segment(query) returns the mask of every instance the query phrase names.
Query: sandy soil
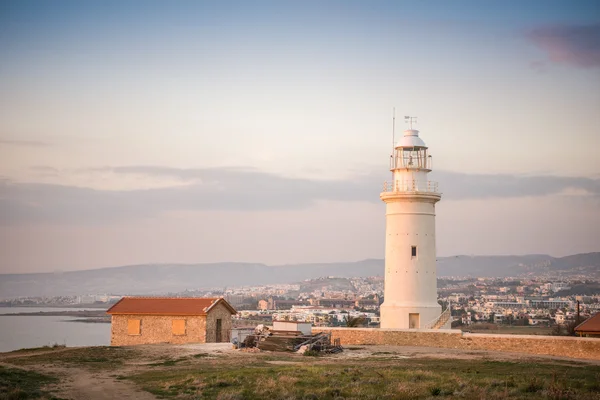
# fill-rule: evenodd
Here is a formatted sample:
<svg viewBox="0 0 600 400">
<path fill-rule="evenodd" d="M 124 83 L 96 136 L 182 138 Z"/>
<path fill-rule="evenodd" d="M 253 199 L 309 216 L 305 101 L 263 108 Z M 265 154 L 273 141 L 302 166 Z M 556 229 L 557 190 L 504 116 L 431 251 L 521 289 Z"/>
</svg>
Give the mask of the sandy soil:
<svg viewBox="0 0 600 400">
<path fill-rule="evenodd" d="M 130 399 L 150 400 L 157 398 L 147 392 L 140 390 L 133 383 L 115 379 L 114 371 L 104 372 L 91 372 L 84 368 L 62 367 L 54 365 L 16 365 L 8 363 L 13 359 L 48 354 L 54 354 L 72 350 L 75 348 L 66 348 L 57 350 L 37 351 L 25 353 L 0 354 L 0 365 L 9 368 L 19 368 L 59 377 L 60 383 L 45 388 L 58 398 L 75 400 L 82 399 L 97 400 Z M 128 371 L 134 371 L 135 367 L 128 367 Z"/>
<path fill-rule="evenodd" d="M 75 349 L 69 348 L 55 350 L 0 354 L 0 365 L 13 368 L 21 368 L 57 376 L 62 379 L 60 383 L 47 388 L 57 397 L 76 400 L 133 399 L 149 400 L 156 398 L 149 393 L 143 391 L 127 380 L 117 380 L 117 375 L 128 375 L 147 369 L 149 364 L 203 353 L 207 355 L 203 360 L 209 359 L 213 356 L 226 357 L 228 362 L 239 363 L 246 359 L 256 357 L 256 353 L 249 353 L 236 350 L 228 343 L 169 345 L 169 344 L 137 346 L 135 348 L 139 355 L 125 363 L 118 371 L 110 370 L 91 371 L 81 367 L 67 364 L 61 365 L 48 364 L 36 365 L 16 365 L 9 363 L 17 358 L 28 357 L 50 353 L 55 354 Z M 535 362 L 536 360 L 553 361 L 559 364 L 577 362 L 600 365 L 599 360 L 581 360 L 561 357 L 543 356 L 533 356 L 528 354 L 495 352 L 485 351 L 402 346 L 348 346 L 344 352 L 328 356 L 328 361 L 332 362 L 370 357 L 382 357 L 388 359 L 424 358 L 439 359 L 479 359 L 505 361 Z M 301 361 L 298 354 L 261 352 L 261 354 L 273 354 L 284 359 L 267 362 L 278 365 L 294 364 Z"/>
<path fill-rule="evenodd" d="M 534 355 L 523 353 L 490 351 L 486 350 L 470 350 L 441 348 L 406 346 L 376 346 L 365 345 L 361 346 L 346 346 L 352 351 L 347 351 L 330 356 L 333 358 L 354 358 L 375 357 L 377 356 L 395 358 L 420 358 L 443 359 L 460 359 L 464 360 L 475 359 L 481 359 L 498 361 L 529 362 L 535 362 L 541 360 L 547 362 L 551 360 L 558 362 L 563 361 L 571 363 L 577 362 L 594 365 L 600 365 L 600 360 L 578 359 L 563 357 L 540 355 Z"/>
<path fill-rule="evenodd" d="M 72 399 L 106 400 L 113 399 L 133 399 L 148 400 L 155 399 L 155 396 L 138 388 L 132 383 L 128 381 L 117 380 L 113 377 L 113 373 L 92 373 L 81 369 L 75 370 L 71 368 L 63 371 L 65 378 L 60 384 L 55 387 L 49 387 L 48 389 L 59 398 Z M 57 373 L 56 368 L 51 371 L 45 371 L 49 373 Z"/>
</svg>

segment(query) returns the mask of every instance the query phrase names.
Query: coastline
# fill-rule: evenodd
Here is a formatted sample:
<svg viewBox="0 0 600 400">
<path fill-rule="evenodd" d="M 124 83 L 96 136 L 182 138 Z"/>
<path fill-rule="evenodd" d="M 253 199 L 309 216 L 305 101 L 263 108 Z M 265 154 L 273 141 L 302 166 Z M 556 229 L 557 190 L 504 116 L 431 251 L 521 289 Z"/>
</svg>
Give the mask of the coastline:
<svg viewBox="0 0 600 400">
<path fill-rule="evenodd" d="M 102 317 L 106 316 L 106 310 L 99 310 L 95 311 L 89 310 L 81 310 L 79 311 L 46 311 L 28 312 L 8 313 L 4 313 L 0 314 L 0 316 L 59 316 L 82 317 Z"/>
<path fill-rule="evenodd" d="M 8 313 L 4 313 L 0 314 L 0 317 L 5 316 L 28 317 L 50 317 L 54 316 L 63 317 L 72 317 L 78 319 L 66 319 L 61 321 L 64 322 L 94 323 L 111 323 L 111 318 L 107 315 L 105 310 L 82 310 L 78 311 L 44 311 L 30 312 Z"/>
</svg>

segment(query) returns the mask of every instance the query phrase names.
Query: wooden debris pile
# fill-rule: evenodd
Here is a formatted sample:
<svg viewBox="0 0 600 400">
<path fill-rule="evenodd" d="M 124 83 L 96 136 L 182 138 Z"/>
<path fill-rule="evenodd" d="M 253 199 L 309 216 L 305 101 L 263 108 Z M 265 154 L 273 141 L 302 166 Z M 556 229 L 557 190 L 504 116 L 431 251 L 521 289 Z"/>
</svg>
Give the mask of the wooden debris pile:
<svg viewBox="0 0 600 400">
<path fill-rule="evenodd" d="M 299 351 L 304 352 L 309 350 L 331 354 L 338 353 L 344 351 L 341 345 L 341 341 L 339 338 L 335 339 L 332 344 L 331 337 L 331 333 L 320 332 L 309 337 L 303 336 L 306 340 L 298 345 L 294 346 L 294 351 Z M 300 350 L 304 348 L 304 351 Z"/>
<path fill-rule="evenodd" d="M 239 344 L 238 348 L 252 348 L 256 347 L 262 351 L 295 352 L 315 351 L 329 354 L 338 353 L 343 351 L 339 338 L 332 342 L 330 333 L 321 332 L 316 334 L 309 335 L 305 335 L 298 331 L 265 331 L 253 335 L 249 335 Z"/>
</svg>

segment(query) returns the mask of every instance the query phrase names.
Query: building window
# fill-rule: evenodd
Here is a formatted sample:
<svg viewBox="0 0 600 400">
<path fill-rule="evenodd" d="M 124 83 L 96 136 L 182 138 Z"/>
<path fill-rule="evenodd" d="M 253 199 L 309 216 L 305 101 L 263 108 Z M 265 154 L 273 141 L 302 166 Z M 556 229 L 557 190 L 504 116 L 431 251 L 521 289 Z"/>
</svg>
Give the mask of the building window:
<svg viewBox="0 0 600 400">
<path fill-rule="evenodd" d="M 137 319 L 129 319 L 128 322 L 127 327 L 127 331 L 128 335 L 141 335 L 141 320 Z"/>
<path fill-rule="evenodd" d="M 415 246 L 411 246 L 411 258 L 416 258 L 417 256 L 417 247 Z"/>
<path fill-rule="evenodd" d="M 186 335 L 186 320 L 182 319 L 178 319 L 180 320 L 172 320 L 172 331 L 173 335 L 182 336 L 182 335 Z"/>
</svg>

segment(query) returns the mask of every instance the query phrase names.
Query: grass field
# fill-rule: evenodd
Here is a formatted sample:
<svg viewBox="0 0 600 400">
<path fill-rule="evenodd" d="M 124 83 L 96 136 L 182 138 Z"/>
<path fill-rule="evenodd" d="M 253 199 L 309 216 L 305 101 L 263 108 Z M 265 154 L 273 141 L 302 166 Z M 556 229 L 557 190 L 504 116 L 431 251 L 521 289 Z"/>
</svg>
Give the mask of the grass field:
<svg viewBox="0 0 600 400">
<path fill-rule="evenodd" d="M 21 351 L 26 356 L 17 358 L 10 359 L 10 362 L 16 365 L 29 366 L 34 366 L 44 364 L 65 367 L 76 367 L 94 370 L 109 370 L 121 367 L 128 360 L 132 359 L 136 354 L 135 350 L 129 348 L 111 347 L 89 347 L 87 348 L 75 349 L 59 352 L 57 351 L 28 356 L 26 349 Z"/>
<path fill-rule="evenodd" d="M 56 398 L 46 391 L 41 389 L 45 386 L 52 383 L 56 383 L 60 380 L 58 378 L 33 372 L 26 371 L 15 368 L 7 368 L 0 365 L 0 400 L 27 399 L 33 398 L 40 399 L 52 399 Z"/>
<path fill-rule="evenodd" d="M 326 360 L 308 360 L 292 365 L 273 365 L 257 362 L 241 366 L 218 363 L 199 366 L 181 366 L 177 369 L 150 371 L 126 377 L 150 392 L 162 398 L 193 399 L 262 399 L 266 398 L 279 399 L 414 399 L 435 397 L 444 398 L 489 399 L 585 399 L 600 398 L 600 367 L 587 367 L 572 365 L 553 365 L 473 360 L 393 360 L 389 358 L 374 357 L 355 363 L 333 363 Z"/>
<path fill-rule="evenodd" d="M 98 379 L 98 385 L 128 385 L 135 390 L 142 389 L 158 398 L 171 399 L 386 399 L 561 399 L 584 400 L 600 399 L 600 365 L 575 361 L 536 358 L 524 355 L 521 360 L 512 354 L 509 359 L 494 358 L 496 353 L 437 350 L 429 354 L 408 352 L 405 348 L 393 346 L 373 346 L 347 347 L 343 353 L 332 356 L 308 357 L 296 354 L 263 352 L 257 353 L 245 353 L 231 350 L 205 352 L 202 347 L 175 347 L 166 345 L 129 348 L 94 347 L 44 353 L 10 357 L 3 360 L 19 367 L 33 369 L 40 368 L 42 374 L 11 368 L 0 368 L 0 392 L 17 393 L 12 397 L 0 397 L 0 399 L 51 398 L 43 387 L 75 373 L 87 373 L 87 379 Z M 61 398 L 70 398 L 67 386 L 53 394 Z M 59 369 L 61 373 L 53 377 L 52 372 Z M 132 391 L 128 398 L 137 398 Z"/>
</svg>

